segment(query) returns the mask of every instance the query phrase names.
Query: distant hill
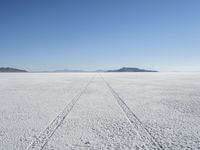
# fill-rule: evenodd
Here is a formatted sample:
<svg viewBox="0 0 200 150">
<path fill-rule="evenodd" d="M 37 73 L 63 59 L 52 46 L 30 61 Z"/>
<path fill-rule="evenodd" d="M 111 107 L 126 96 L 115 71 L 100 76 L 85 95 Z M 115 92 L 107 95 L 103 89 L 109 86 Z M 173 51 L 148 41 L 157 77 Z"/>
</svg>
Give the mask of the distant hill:
<svg viewBox="0 0 200 150">
<path fill-rule="evenodd" d="M 136 68 L 126 67 L 124 67 L 119 69 L 113 70 L 98 70 L 92 71 L 78 70 L 73 70 L 65 69 L 61 70 L 49 71 L 52 72 L 59 72 L 57 73 L 62 72 L 157 72 L 159 71 L 152 70 L 148 70 Z"/>
<path fill-rule="evenodd" d="M 152 70 L 148 70 L 136 68 L 124 67 L 116 70 L 109 70 L 106 72 L 157 72 L 159 71 Z"/>
<path fill-rule="evenodd" d="M 28 72 L 26 70 L 16 69 L 17 68 L 4 67 L 0 67 L 0 72 Z"/>
<path fill-rule="evenodd" d="M 56 70 L 52 72 L 87 72 L 83 70 L 74 70 L 64 69 L 62 70 Z"/>
<path fill-rule="evenodd" d="M 107 70 L 103 70 L 99 69 L 100 70 L 96 70 L 93 72 L 107 72 Z"/>
</svg>

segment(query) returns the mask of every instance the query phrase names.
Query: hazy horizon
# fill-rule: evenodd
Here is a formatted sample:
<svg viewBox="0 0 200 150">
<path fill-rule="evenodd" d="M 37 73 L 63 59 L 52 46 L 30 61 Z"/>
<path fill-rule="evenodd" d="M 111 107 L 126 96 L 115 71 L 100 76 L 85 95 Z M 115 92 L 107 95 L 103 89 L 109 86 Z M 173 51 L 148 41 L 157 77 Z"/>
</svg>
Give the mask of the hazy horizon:
<svg viewBox="0 0 200 150">
<path fill-rule="evenodd" d="M 3 0 L 0 3 L 0 40 L 0 67 L 11 67 L 33 71 L 47 71 L 68 69 L 71 70 L 87 70 L 89 71 L 101 69 L 103 70 L 116 69 L 123 67 L 135 67 L 145 69 L 164 71 L 200 71 L 200 13 L 199 5 L 200 1 L 196 0 L 189 1 L 187 0 L 174 0 L 162 1 L 158 0 L 150 1 L 146 0 L 140 1 L 133 1 L 129 0 L 125 1 L 115 0 L 105 1 L 107 0 L 97 1 L 88 0 L 84 1 L 77 0 L 73 1 L 54 1 L 56 0 L 42 1 L 37 0 L 33 1 L 19 0 L 20 1 L 11 0 L 11 1 Z"/>
</svg>

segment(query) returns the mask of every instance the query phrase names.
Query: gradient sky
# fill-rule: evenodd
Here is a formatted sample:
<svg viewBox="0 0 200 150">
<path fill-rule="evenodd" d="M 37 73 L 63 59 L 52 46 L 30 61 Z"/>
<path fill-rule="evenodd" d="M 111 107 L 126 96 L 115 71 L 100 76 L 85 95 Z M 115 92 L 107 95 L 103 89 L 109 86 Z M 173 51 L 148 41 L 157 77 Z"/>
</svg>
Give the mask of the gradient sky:
<svg viewBox="0 0 200 150">
<path fill-rule="evenodd" d="M 125 66 L 130 67 L 138 67 L 148 69 L 154 69 L 162 71 L 200 71 L 200 0 L 0 0 L 0 66 L 6 66 L 15 67 L 32 71 L 67 69 L 83 69 L 87 70 L 106 69 L 111 69 Z"/>
</svg>

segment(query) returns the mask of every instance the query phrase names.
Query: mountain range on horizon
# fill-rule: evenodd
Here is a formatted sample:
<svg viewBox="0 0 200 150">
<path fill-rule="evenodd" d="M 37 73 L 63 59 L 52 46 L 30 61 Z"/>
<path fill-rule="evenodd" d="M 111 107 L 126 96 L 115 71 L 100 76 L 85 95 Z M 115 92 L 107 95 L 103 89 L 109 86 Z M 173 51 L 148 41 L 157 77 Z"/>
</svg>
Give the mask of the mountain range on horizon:
<svg viewBox="0 0 200 150">
<path fill-rule="evenodd" d="M 56 73 L 61 72 L 157 72 L 159 71 L 151 70 L 147 70 L 138 68 L 128 67 L 121 67 L 123 68 L 112 70 L 97 70 L 93 71 L 79 70 L 75 70 L 65 69 L 61 70 L 47 71 L 39 71 L 42 72 L 58 72 Z M 7 67 L 0 67 L 0 72 L 28 72 L 30 71 L 15 68 Z"/>
<path fill-rule="evenodd" d="M 67 69 L 61 70 L 56 70 L 52 72 L 159 72 L 155 70 L 149 70 L 137 68 L 131 67 L 123 67 L 119 69 L 109 70 L 101 70 L 101 69 L 93 71 L 78 70 L 71 70 Z"/>
</svg>

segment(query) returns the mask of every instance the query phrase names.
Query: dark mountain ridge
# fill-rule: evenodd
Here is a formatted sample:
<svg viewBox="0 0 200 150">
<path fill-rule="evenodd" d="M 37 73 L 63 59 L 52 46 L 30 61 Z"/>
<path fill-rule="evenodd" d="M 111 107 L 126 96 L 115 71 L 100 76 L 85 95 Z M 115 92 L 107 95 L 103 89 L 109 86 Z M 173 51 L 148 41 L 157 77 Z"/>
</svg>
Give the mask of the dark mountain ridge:
<svg viewBox="0 0 200 150">
<path fill-rule="evenodd" d="M 122 68 L 114 70 L 109 70 L 106 72 L 157 72 L 159 71 L 152 70 L 148 70 L 137 68 L 126 67 L 122 67 Z"/>
<path fill-rule="evenodd" d="M 8 67 L 0 67 L 0 72 L 28 72 L 28 71 L 14 68 Z"/>
</svg>

